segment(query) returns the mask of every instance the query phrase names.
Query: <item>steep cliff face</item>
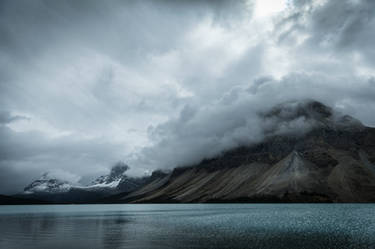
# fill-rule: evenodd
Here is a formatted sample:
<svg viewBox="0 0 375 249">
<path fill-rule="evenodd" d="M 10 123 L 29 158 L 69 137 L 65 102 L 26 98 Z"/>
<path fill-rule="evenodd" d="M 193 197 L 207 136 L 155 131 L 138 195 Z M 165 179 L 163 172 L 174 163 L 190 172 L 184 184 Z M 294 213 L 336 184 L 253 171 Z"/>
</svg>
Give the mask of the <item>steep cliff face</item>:
<svg viewBox="0 0 375 249">
<path fill-rule="evenodd" d="M 316 101 L 286 103 L 274 108 L 270 112 L 260 114 L 265 119 L 270 121 L 266 131 L 266 137 L 263 142 L 249 146 L 240 147 L 224 153 L 215 158 L 203 161 L 197 165 L 181 168 L 177 168 L 169 175 L 150 183 L 128 195 L 123 196 L 117 201 L 128 202 L 375 202 L 375 129 L 366 127 L 352 117 L 336 113 L 330 108 Z M 298 122 L 303 119 L 304 131 L 292 132 L 293 123 Z"/>
</svg>

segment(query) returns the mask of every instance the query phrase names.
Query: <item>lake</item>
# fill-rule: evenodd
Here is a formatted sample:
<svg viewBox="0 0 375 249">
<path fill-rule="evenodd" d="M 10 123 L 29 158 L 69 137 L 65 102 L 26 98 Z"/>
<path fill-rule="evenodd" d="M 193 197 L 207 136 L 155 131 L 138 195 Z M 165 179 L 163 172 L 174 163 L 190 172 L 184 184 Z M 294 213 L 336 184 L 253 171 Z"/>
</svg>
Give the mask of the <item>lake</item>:
<svg viewBox="0 0 375 249">
<path fill-rule="evenodd" d="M 286 248 L 291 249 L 314 248 L 375 248 L 375 204 L 132 204 L 120 204 L 118 205 L 44 205 L 0 206 L 0 248 L 8 249 L 49 248 L 83 248 L 87 249 L 106 248 L 140 248 L 144 249 L 165 248 L 226 248 L 230 249 L 241 248 Z"/>
</svg>

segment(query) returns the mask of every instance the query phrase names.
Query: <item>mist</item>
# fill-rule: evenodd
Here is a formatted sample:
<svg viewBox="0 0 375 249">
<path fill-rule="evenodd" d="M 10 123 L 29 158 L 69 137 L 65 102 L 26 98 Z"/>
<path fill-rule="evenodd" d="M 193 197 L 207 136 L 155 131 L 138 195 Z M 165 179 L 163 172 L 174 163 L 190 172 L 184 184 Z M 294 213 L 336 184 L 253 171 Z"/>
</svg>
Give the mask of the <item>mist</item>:
<svg viewBox="0 0 375 249">
<path fill-rule="evenodd" d="M 126 174 L 141 176 L 157 169 L 170 169 L 177 166 L 193 164 L 239 145 L 246 145 L 262 141 L 268 124 L 258 115 L 281 103 L 314 99 L 334 108 L 337 112 L 349 114 L 369 126 L 375 126 L 375 75 L 374 66 L 375 22 L 372 13 L 375 3 L 369 0 L 288 1 L 271 12 L 264 12 L 261 1 L 89 1 L 1 1 L 0 7 L 0 159 L 1 193 L 14 193 L 45 172 L 55 172 L 74 181 L 84 177 L 106 174 L 116 162 L 123 161 L 131 167 Z M 309 129 L 310 123 L 298 119 L 288 129 Z"/>
</svg>

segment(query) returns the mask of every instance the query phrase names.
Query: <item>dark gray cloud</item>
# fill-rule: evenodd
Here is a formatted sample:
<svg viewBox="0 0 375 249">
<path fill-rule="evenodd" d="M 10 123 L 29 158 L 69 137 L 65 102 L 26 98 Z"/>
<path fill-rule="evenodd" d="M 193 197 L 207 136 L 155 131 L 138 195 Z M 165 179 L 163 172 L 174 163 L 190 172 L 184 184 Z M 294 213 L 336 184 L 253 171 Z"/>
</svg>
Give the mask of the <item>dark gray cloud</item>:
<svg viewBox="0 0 375 249">
<path fill-rule="evenodd" d="M 187 86 L 199 52 L 196 43 L 206 38 L 200 36 L 212 26 L 216 26 L 220 35 L 222 26 L 229 27 L 245 16 L 251 16 L 250 5 L 244 8 L 245 1 L 195 1 L 191 2 L 151 1 L 110 1 L 106 3 L 99 1 L 38 1 L 0 1 L 0 105 L 3 110 L 0 114 L 0 169 L 4 175 L 19 176 L 10 187 L 9 181 L 2 181 L 0 188 L 6 192 L 10 189 L 20 190 L 30 177 L 36 177 L 46 171 L 60 170 L 72 175 L 87 175 L 102 174 L 110 165 L 147 144 L 147 127 L 151 124 L 160 122 L 177 112 L 191 97 Z M 203 21 L 200 33 L 194 34 L 195 28 Z M 180 70 L 189 67 L 185 76 Z M 221 45 L 208 53 L 214 53 L 220 49 Z M 176 64 L 175 73 L 169 70 Z M 180 85 L 181 79 L 186 85 Z"/>
<path fill-rule="evenodd" d="M 304 37 L 304 41 L 300 45 L 304 50 L 311 49 L 336 57 L 342 57 L 355 53 L 367 62 L 369 62 L 373 65 L 375 61 L 373 61 L 375 49 L 373 45 L 375 38 L 374 29 L 375 31 L 375 19 L 372 11 L 375 7 L 375 2 L 370 0 L 339 0 L 317 1 L 310 0 L 308 1 L 295 1 L 295 7 L 292 12 L 280 21 L 275 29 L 280 32 L 278 37 L 281 42 L 297 43 L 299 38 Z"/>
<path fill-rule="evenodd" d="M 0 125 L 5 124 L 7 124 L 15 121 L 24 120 L 28 120 L 29 118 L 24 116 L 18 115 L 12 115 L 10 112 L 6 111 L 0 111 Z"/>
<path fill-rule="evenodd" d="M 23 187 L 25 187 L 25 183 L 32 182 L 30 181 L 34 180 L 35 175 L 35 171 L 30 171 L 27 167 L 21 170 L 14 169 L 14 168 L 10 166 L 4 165 L 4 163 L 0 163 L 0 180 L 1 184 L 0 185 L 2 194 L 13 194 L 23 190 Z"/>
<path fill-rule="evenodd" d="M 359 0 L 295 1 L 280 14 L 269 17 L 255 13 L 260 0 L 226 1 L 171 1 L 167 0 L 151 1 L 49 1 L 38 0 L 34 1 L 0 1 L 0 154 L 1 188 L 5 192 L 18 191 L 31 179 L 47 171 L 72 179 L 102 174 L 115 162 L 122 160 L 130 165 L 129 174 L 139 175 L 153 169 L 193 163 L 237 145 L 260 141 L 263 137 L 262 122 L 256 114 L 281 102 L 308 98 L 322 101 L 338 110 L 352 115 L 368 125 L 374 125 L 375 98 L 374 35 L 373 1 Z M 8 175 L 16 180 L 12 182 L 6 180 Z"/>
<path fill-rule="evenodd" d="M 267 130 L 274 129 L 276 134 L 287 133 L 303 133 L 315 125 L 306 119 L 295 119 L 275 126 L 275 120 L 264 120 L 260 113 L 266 113 L 273 107 L 288 101 L 304 101 L 308 99 L 318 100 L 334 108 L 337 113 L 349 114 L 361 120 L 369 125 L 373 125 L 375 120 L 371 114 L 375 111 L 375 85 L 373 85 L 373 79 L 365 80 L 359 78 L 351 79 L 356 86 L 355 90 L 349 85 L 343 86 L 342 79 L 325 75 L 291 74 L 277 80 L 268 77 L 257 79 L 248 87 L 244 86 L 234 88 L 228 93 L 206 105 L 191 106 L 187 105 L 181 112 L 179 116 L 155 127 L 151 127 L 149 131 L 150 140 L 155 143 L 150 146 L 146 147 L 139 153 L 132 163 L 134 165 L 153 168 L 160 167 L 172 168 L 178 165 L 182 166 L 194 164 L 206 158 L 213 157 L 223 151 L 242 145 L 247 145 L 261 141 L 267 134 Z"/>
<path fill-rule="evenodd" d="M 27 180 L 38 178 L 44 172 L 54 172 L 54 175 L 60 175 L 73 182 L 79 180 L 80 176 L 85 175 L 98 175 L 106 172 L 108 167 L 119 159 L 123 158 L 127 148 L 123 144 L 119 144 L 112 141 L 107 141 L 103 138 L 77 138 L 74 136 L 68 136 L 51 138 L 41 132 L 32 131 L 24 132 L 16 132 L 5 126 L 0 126 L 0 170 L 5 180 L 8 174 L 9 180 L 0 181 L 0 187 L 3 191 L 11 189 L 18 191 L 22 190 Z M 11 187 L 9 187 L 9 182 L 12 182 Z"/>
</svg>

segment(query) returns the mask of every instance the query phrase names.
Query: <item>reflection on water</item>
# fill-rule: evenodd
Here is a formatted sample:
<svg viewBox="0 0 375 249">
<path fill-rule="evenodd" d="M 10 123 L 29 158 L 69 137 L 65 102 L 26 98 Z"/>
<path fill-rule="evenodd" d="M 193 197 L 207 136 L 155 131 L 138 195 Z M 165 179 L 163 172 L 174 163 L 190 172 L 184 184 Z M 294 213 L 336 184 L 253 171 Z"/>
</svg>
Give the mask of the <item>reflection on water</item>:
<svg viewBox="0 0 375 249">
<path fill-rule="evenodd" d="M 104 248 L 256 248 L 375 248 L 375 204 L 212 204 L 167 204 L 163 205 L 64 205 L 42 206 L 0 206 L 0 248 L 83 248 L 87 249 Z"/>
</svg>

